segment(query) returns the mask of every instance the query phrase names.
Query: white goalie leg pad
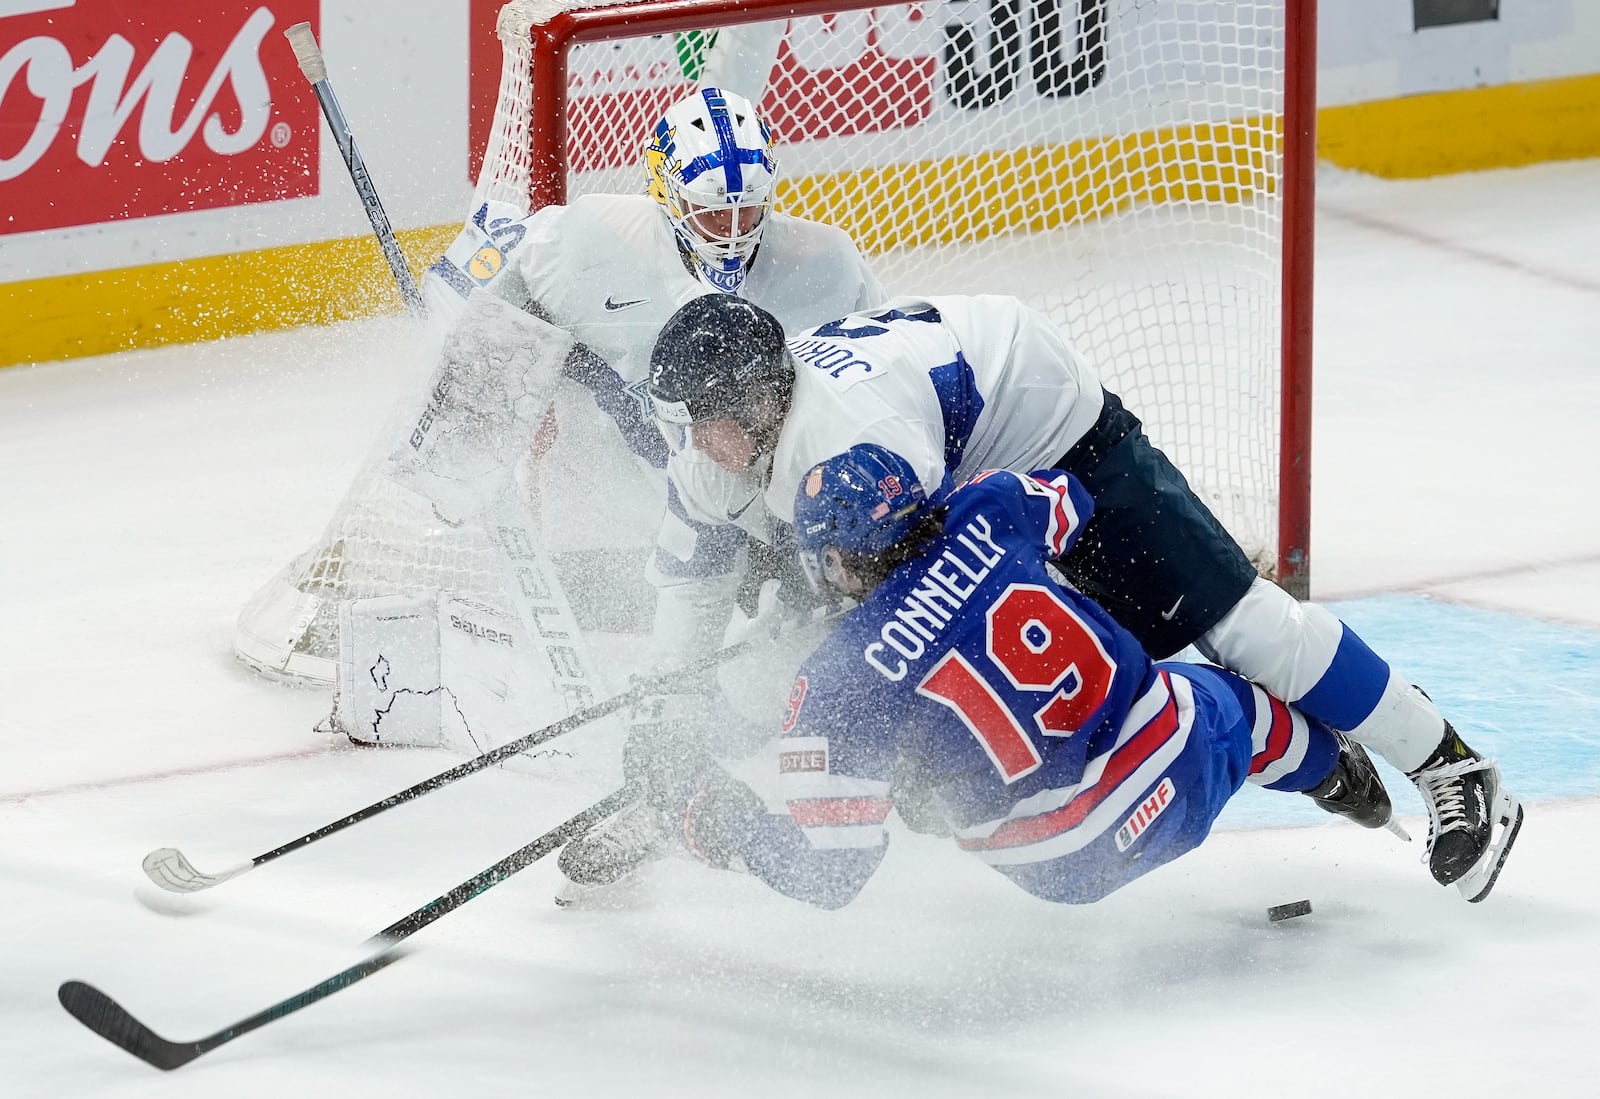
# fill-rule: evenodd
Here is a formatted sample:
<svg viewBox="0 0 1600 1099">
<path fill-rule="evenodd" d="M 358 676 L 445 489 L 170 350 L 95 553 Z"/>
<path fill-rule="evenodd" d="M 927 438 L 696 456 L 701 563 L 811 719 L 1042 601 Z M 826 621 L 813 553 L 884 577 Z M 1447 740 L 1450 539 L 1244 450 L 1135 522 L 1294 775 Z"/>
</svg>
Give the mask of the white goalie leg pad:
<svg viewBox="0 0 1600 1099">
<path fill-rule="evenodd" d="M 541 645 L 511 616 L 494 607 L 445 592 L 431 591 L 345 602 L 341 608 L 340 657 L 333 723 L 354 742 L 367 745 L 436 747 L 473 755 L 491 750 L 565 716 L 570 705 Z"/>
<path fill-rule="evenodd" d="M 510 609 L 543 656 L 545 673 L 555 684 L 568 713 L 595 701 L 599 694 L 572 606 L 549 559 L 536 527 L 531 522 L 516 485 L 508 482 L 485 516 L 488 535 L 503 556 L 508 579 L 506 591 Z"/>
<path fill-rule="evenodd" d="M 445 339 L 421 408 L 415 411 L 409 432 L 387 461 L 387 475 L 431 501 L 440 518 L 454 526 L 477 516 L 513 481 L 515 468 L 529 447 L 553 399 L 560 372 L 572 345 L 572 336 L 480 288 L 471 293 L 458 320 Z"/>
<path fill-rule="evenodd" d="M 306 651 L 303 640 L 327 604 L 326 596 L 296 585 L 285 570 L 260 589 L 240 612 L 233 641 L 235 655 L 246 664 L 267 677 L 323 683 L 334 683 L 337 667 L 336 654 Z"/>
<path fill-rule="evenodd" d="M 339 648 L 332 725 L 356 743 L 450 747 L 440 721 L 440 677 L 436 591 L 345 601 L 340 606 Z"/>
</svg>

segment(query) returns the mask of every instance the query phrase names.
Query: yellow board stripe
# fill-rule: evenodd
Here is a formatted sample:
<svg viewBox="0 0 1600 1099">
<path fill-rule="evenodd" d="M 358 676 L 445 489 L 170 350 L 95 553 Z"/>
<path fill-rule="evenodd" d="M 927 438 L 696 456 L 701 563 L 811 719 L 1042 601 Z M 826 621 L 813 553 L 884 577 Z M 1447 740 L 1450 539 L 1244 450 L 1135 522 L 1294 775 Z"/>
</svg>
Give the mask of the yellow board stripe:
<svg viewBox="0 0 1600 1099">
<path fill-rule="evenodd" d="M 1600 156 L 1600 74 L 1433 94 L 1322 109 L 1318 113 L 1318 156 L 1334 165 L 1389 178 L 1420 178 L 1449 173 L 1521 166 L 1540 162 Z"/>
<path fill-rule="evenodd" d="M 850 233 L 869 256 L 893 248 L 982 239 L 1009 231 L 1038 232 L 1103 216 L 1134 203 L 1237 202 L 1275 185 L 1268 163 L 1275 160 L 1281 141 L 1274 116 L 1217 124 L 1200 124 L 1109 138 L 1088 139 L 1061 145 L 1041 145 L 779 182 L 778 206 L 788 213 L 828 222 Z"/>
<path fill-rule="evenodd" d="M 39 362 L 153 346 L 210 340 L 241 333 L 327 323 L 401 309 L 400 295 L 374 238 L 359 237 L 5 284 L 0 290 L 5 304 L 0 319 L 0 364 Z M 412 257 L 438 257 L 460 229 L 458 225 L 397 232 L 402 248 Z"/>
<path fill-rule="evenodd" d="M 1265 117 L 1209 126 L 1183 127 L 1113 138 L 954 157 L 918 164 L 784 180 L 778 200 L 785 211 L 834 223 L 855 236 L 865 252 L 1055 228 L 1138 203 L 1239 201 L 1270 188 L 1279 142 L 1275 118 Z M 0 365 L 30 363 L 342 320 L 401 309 L 400 299 L 376 244 L 369 236 L 6 284 L 0 288 Z M 1318 158 L 1340 166 L 1393 179 L 1600 155 L 1600 80 L 1598 75 L 1424 95 L 1319 110 Z M 452 241 L 460 226 L 450 225 L 399 232 L 406 254 L 431 262 Z"/>
</svg>

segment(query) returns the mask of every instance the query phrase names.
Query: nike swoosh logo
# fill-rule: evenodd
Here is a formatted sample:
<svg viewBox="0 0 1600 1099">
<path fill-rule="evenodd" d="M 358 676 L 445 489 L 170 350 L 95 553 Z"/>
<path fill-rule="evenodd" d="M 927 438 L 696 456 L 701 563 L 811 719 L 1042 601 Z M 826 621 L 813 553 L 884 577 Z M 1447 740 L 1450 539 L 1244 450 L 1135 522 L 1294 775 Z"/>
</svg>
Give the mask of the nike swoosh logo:
<svg viewBox="0 0 1600 1099">
<path fill-rule="evenodd" d="M 1174 617 L 1186 596 L 1181 594 L 1177 601 L 1166 611 L 1161 613 L 1160 616 L 1164 621 L 1169 621 Z"/>
<path fill-rule="evenodd" d="M 638 305 L 647 303 L 652 299 L 646 298 L 636 299 L 619 302 L 616 301 L 609 295 L 603 304 L 606 311 L 615 311 L 625 309 Z"/>
<path fill-rule="evenodd" d="M 736 511 L 730 511 L 728 517 L 730 521 L 735 521 L 759 499 L 761 494 L 754 496 Z"/>
</svg>

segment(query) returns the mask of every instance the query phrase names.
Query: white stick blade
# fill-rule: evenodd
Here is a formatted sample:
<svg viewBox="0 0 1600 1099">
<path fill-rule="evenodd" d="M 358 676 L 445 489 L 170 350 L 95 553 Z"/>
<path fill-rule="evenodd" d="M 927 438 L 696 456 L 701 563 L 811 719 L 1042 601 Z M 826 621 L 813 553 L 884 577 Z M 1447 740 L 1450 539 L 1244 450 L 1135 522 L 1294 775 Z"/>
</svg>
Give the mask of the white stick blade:
<svg viewBox="0 0 1600 1099">
<path fill-rule="evenodd" d="M 145 873 L 154 884 L 170 892 L 179 893 L 194 893 L 210 888 L 223 882 L 250 868 L 252 863 L 244 863 L 216 875 L 206 874 L 200 871 L 176 848 L 162 848 L 151 852 L 143 859 L 142 866 Z"/>
</svg>

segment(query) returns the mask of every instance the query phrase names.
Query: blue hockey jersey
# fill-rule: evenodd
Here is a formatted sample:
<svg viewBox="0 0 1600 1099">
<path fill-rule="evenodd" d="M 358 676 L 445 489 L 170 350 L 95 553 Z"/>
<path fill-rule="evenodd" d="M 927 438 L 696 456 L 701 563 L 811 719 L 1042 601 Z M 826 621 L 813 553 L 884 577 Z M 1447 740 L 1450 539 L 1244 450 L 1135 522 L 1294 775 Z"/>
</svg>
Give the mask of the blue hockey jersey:
<svg viewBox="0 0 1600 1099">
<path fill-rule="evenodd" d="M 752 867 L 776 889 L 830 907 L 852 898 L 881 861 L 897 766 L 931 787 L 957 844 L 1030 888 L 1028 866 L 1070 855 L 1100 840 L 1126 851 L 1168 806 L 1174 792 L 1166 773 L 1183 750 L 1193 723 L 1195 686 L 1185 677 L 1155 666 L 1133 637 L 1090 600 L 1052 579 L 1045 562 L 1067 551 L 1093 507 L 1077 480 L 1057 469 L 1028 476 L 999 470 L 980 474 L 949 495 L 943 535 L 922 557 L 897 569 L 845 618 L 805 665 L 793 685 L 779 759 L 781 789 L 806 844 L 787 843 L 788 869 Z"/>
</svg>

